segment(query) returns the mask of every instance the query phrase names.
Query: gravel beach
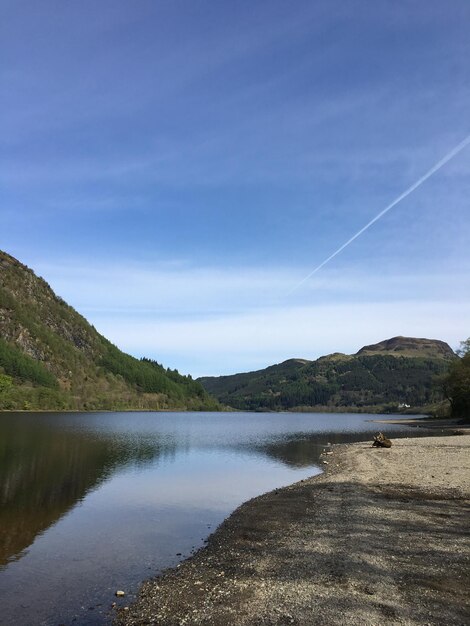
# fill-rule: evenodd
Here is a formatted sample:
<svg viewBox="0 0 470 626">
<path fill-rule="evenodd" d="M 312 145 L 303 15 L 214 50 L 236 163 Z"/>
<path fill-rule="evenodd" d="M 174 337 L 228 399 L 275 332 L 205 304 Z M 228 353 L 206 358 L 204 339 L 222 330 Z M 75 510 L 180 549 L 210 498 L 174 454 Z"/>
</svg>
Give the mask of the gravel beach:
<svg viewBox="0 0 470 626">
<path fill-rule="evenodd" d="M 139 624 L 230 626 L 253 625 L 377 625 L 384 624 L 427 625 L 470 624 L 470 437 L 466 435 L 395 440 L 390 449 L 373 448 L 370 443 L 333 446 L 332 452 L 325 455 L 325 474 L 266 494 L 244 504 L 231 515 L 210 538 L 207 546 L 178 567 L 144 584 L 137 602 L 117 613 L 116 622 L 119 626 Z"/>
</svg>

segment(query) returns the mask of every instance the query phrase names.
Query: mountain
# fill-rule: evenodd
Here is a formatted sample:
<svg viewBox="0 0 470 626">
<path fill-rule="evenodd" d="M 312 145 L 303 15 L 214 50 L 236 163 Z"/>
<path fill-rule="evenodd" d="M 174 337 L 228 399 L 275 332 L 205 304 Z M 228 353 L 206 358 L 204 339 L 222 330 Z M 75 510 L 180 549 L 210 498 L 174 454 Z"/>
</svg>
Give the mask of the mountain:
<svg viewBox="0 0 470 626">
<path fill-rule="evenodd" d="M 205 377 L 198 379 L 207 391 L 212 394 L 222 403 L 240 410 L 280 410 L 309 409 L 338 411 L 351 410 L 374 412 L 398 410 L 399 405 L 409 405 L 414 410 L 422 410 L 429 405 L 443 400 L 442 392 L 436 380 L 448 370 L 450 363 L 457 357 L 448 344 L 438 340 L 397 337 L 376 344 L 363 347 L 355 355 L 336 353 L 311 361 L 303 359 L 291 359 L 258 371 L 218 377 Z"/>
<path fill-rule="evenodd" d="M 442 341 L 423 338 L 412 338 L 399 336 L 371 345 L 365 346 L 356 353 L 357 356 L 375 354 L 390 354 L 394 356 L 421 357 L 438 358 L 451 359 L 455 357 L 455 354 L 448 344 Z"/>
<path fill-rule="evenodd" d="M 30 269 L 8 254 L 0 250 L 0 410 L 36 409 L 53 410 L 187 409 L 196 410 L 212 410 L 221 408 L 199 383 L 148 359 L 139 360 L 124 353 L 96 331 L 82 316 L 55 294 L 47 283 Z"/>
</svg>

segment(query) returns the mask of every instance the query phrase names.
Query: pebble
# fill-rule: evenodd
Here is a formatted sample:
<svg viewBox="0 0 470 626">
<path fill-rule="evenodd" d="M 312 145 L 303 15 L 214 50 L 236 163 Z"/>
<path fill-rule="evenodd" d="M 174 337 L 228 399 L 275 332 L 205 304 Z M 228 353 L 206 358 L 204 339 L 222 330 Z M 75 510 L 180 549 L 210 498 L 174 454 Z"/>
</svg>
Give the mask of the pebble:
<svg viewBox="0 0 470 626">
<path fill-rule="evenodd" d="M 121 597 L 125 596 L 125 592 L 121 590 L 117 590 L 115 593 L 115 594 L 117 597 Z"/>
</svg>

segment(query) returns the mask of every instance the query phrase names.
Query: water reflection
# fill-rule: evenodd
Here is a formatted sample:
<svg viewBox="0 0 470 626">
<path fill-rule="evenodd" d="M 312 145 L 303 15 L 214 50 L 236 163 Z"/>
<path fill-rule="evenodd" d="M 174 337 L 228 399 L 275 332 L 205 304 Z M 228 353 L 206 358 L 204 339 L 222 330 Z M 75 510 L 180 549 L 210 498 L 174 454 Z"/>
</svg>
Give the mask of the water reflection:
<svg viewBox="0 0 470 626">
<path fill-rule="evenodd" d="M 0 446 L 0 567 L 21 556 L 37 535 L 59 520 L 62 516 L 117 470 L 130 465 L 141 466 L 154 462 L 158 457 L 173 458 L 176 453 L 176 443 L 167 437 L 164 443 L 160 441 L 157 434 L 151 439 L 109 436 L 105 433 L 81 432 L 54 427 L 52 423 L 29 416 L 22 416 L 16 420 L 2 420 Z"/>
</svg>

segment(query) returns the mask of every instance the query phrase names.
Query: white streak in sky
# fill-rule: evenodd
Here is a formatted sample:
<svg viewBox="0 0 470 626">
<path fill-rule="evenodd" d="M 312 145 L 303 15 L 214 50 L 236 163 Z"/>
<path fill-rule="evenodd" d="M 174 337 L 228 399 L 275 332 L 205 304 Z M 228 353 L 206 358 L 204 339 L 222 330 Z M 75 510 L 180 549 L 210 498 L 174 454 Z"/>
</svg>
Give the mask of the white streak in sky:
<svg viewBox="0 0 470 626">
<path fill-rule="evenodd" d="M 307 275 L 296 285 L 289 291 L 287 295 L 291 294 L 295 291 L 330 261 L 341 252 L 370 227 L 401 201 L 409 195 L 435 173 L 439 170 L 448 162 L 465 148 L 470 142 L 470 134 L 467 137 L 445 156 L 412 185 L 385 208 L 327 258 Z"/>
</svg>

